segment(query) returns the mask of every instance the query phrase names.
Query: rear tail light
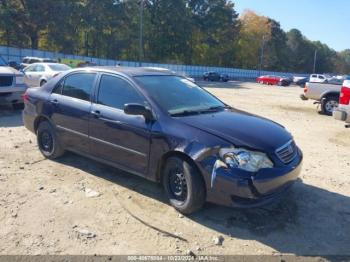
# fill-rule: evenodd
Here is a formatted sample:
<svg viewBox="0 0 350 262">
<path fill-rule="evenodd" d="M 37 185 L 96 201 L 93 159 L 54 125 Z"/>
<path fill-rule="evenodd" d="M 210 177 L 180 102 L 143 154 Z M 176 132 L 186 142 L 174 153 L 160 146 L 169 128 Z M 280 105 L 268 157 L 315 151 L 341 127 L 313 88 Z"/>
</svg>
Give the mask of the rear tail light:
<svg viewBox="0 0 350 262">
<path fill-rule="evenodd" d="M 350 87 L 347 87 L 343 86 L 341 90 L 339 103 L 343 105 L 349 105 L 350 103 Z"/>
<path fill-rule="evenodd" d="M 27 92 L 27 90 L 22 96 L 24 102 L 29 102 L 29 96 Z"/>
<path fill-rule="evenodd" d="M 308 89 L 307 85 L 305 83 L 304 92 L 305 93 L 307 93 Z"/>
</svg>

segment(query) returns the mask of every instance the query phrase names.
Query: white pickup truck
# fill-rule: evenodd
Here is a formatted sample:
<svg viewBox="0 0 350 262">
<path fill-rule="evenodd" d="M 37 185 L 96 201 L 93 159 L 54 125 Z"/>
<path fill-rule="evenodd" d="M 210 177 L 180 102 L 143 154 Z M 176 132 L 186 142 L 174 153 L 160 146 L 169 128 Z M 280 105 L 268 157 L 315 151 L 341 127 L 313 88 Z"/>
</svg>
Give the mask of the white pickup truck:
<svg viewBox="0 0 350 262">
<path fill-rule="evenodd" d="M 302 100 L 315 100 L 315 103 L 317 103 L 321 105 L 321 109 L 322 113 L 326 114 L 331 116 L 336 108 L 338 108 L 339 102 L 340 91 L 343 85 L 339 84 L 317 83 L 309 83 L 311 82 L 305 84 L 304 92 L 305 93 L 300 96 Z"/>
<path fill-rule="evenodd" d="M 339 107 L 333 113 L 334 118 L 341 121 L 345 121 L 347 129 L 348 128 L 350 128 L 350 76 L 345 80 L 341 89 L 339 103 Z"/>
<path fill-rule="evenodd" d="M 23 106 L 23 102 L 22 95 L 27 90 L 27 86 L 24 82 L 24 75 L 20 72 L 13 68 L 7 65 L 4 59 L 0 56 L 0 105 L 12 105 L 14 109 L 21 109 Z"/>
</svg>

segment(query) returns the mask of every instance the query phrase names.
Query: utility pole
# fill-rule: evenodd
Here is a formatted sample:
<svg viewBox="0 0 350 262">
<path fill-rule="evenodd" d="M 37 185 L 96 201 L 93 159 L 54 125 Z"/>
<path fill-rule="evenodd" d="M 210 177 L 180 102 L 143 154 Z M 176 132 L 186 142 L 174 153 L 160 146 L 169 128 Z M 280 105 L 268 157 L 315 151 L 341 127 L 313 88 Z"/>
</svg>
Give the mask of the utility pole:
<svg viewBox="0 0 350 262">
<path fill-rule="evenodd" d="M 139 41 L 139 64 L 140 68 L 142 66 L 143 54 L 143 22 L 144 4 L 144 0 L 140 0 L 140 24 Z"/>
<path fill-rule="evenodd" d="M 313 73 L 316 73 L 316 69 L 317 55 L 318 51 L 316 48 L 314 55 L 314 62 L 313 69 Z"/>
<path fill-rule="evenodd" d="M 261 52 L 260 56 L 259 69 L 259 76 L 261 76 L 262 67 L 263 63 L 264 52 L 265 44 L 265 36 L 264 34 L 262 41 Z"/>
</svg>

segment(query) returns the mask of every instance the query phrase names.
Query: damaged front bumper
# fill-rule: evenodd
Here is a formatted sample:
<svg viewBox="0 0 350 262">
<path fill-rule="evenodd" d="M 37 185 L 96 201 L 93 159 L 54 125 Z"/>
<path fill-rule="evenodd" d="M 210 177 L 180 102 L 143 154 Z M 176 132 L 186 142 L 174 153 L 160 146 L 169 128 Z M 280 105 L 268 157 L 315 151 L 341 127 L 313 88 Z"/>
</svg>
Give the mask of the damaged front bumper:
<svg viewBox="0 0 350 262">
<path fill-rule="evenodd" d="M 282 167 L 278 167 L 263 169 L 254 174 L 240 169 L 229 169 L 222 167 L 220 167 L 216 170 L 214 179 L 211 182 L 207 192 L 207 201 L 222 205 L 233 207 L 246 208 L 256 207 L 264 205 L 274 201 L 285 195 L 286 192 L 297 180 L 301 171 L 303 158 L 302 153 L 298 148 L 298 154 L 292 162 Z"/>
</svg>

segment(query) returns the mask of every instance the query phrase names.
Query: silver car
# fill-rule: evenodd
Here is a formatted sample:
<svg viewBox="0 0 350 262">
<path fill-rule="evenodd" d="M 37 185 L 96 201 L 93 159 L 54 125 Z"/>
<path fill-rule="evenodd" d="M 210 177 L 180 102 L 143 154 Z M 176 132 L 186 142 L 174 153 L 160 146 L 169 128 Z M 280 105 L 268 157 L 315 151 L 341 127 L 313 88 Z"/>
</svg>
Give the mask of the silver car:
<svg viewBox="0 0 350 262">
<path fill-rule="evenodd" d="M 50 79 L 54 77 L 60 73 L 71 69 L 70 67 L 64 64 L 54 63 L 35 63 L 26 67 L 23 71 L 25 75 L 25 82 L 28 86 L 32 87 L 36 87 L 41 86 L 48 82 Z"/>
<path fill-rule="evenodd" d="M 9 66 L 4 59 L 0 55 L 0 105 L 12 105 L 16 109 L 21 109 L 23 105 L 23 100 L 22 96 L 27 88 L 24 82 L 24 78 L 22 73 L 13 68 Z"/>
</svg>

